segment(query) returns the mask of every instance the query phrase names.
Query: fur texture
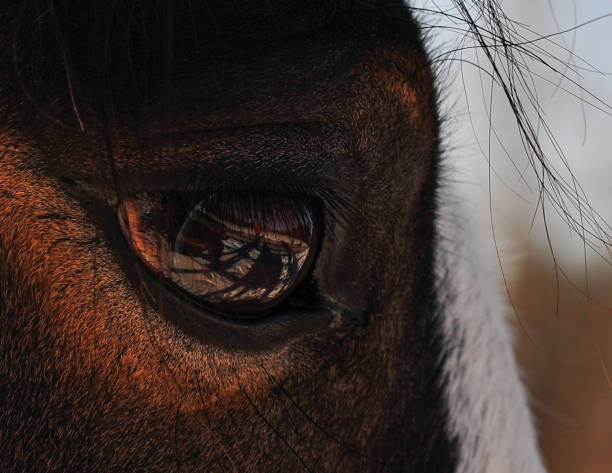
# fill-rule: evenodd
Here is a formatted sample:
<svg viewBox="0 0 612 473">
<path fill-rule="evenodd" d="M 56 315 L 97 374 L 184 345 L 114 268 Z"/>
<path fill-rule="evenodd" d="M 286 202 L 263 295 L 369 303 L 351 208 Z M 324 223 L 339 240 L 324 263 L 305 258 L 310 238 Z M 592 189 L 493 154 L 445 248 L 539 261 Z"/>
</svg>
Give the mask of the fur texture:
<svg viewBox="0 0 612 473">
<path fill-rule="evenodd" d="M 191 1 L 128 2 L 41 0 L 0 6 L 0 45 L 0 135 L 0 391 L 7 401 L 0 404 L 0 471 L 48 472 L 153 471 L 496 473 L 540 473 L 532 429 L 500 311 L 458 236 L 445 200 L 441 198 L 437 231 L 435 223 L 439 152 L 436 92 L 418 27 L 401 1 L 242 1 L 210 0 L 191 9 Z M 123 196 L 149 192 L 209 192 L 220 183 L 242 192 L 311 192 L 324 208 L 322 242 L 312 274 L 311 294 L 316 303 L 299 313 L 282 313 L 256 324 L 223 324 L 158 280 L 158 301 L 145 297 L 145 281 L 118 228 L 115 206 Z"/>
<path fill-rule="evenodd" d="M 439 189 L 436 227 L 437 237 L 435 256 L 437 287 L 436 293 L 439 300 L 444 351 L 443 355 L 444 389 L 447 408 L 449 433 L 458 440 L 459 450 L 457 472 L 468 473 L 493 473 L 504 472 L 543 473 L 544 469 L 536 447 L 537 443 L 524 389 L 519 374 L 512 349 L 512 338 L 506 322 L 507 308 L 495 282 L 495 273 L 489 266 L 490 261 L 484 251 L 480 251 L 474 234 L 468 230 L 471 226 L 461 203 L 454 195 L 452 185 L 447 180 Z"/>
</svg>

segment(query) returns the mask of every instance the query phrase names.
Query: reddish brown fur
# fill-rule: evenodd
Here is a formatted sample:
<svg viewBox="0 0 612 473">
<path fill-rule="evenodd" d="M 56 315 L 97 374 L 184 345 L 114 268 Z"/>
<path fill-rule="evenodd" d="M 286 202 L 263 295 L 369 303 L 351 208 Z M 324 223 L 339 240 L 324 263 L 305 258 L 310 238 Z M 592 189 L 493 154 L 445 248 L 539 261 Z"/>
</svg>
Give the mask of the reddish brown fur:
<svg viewBox="0 0 612 473">
<path fill-rule="evenodd" d="M 8 394 L 2 416 L 0 466 L 1 471 L 371 471 L 452 471 L 452 448 L 444 430 L 444 416 L 437 384 L 438 352 L 431 289 L 432 219 L 438 148 L 434 88 L 421 46 L 410 39 L 358 39 L 360 28 L 352 26 L 328 46 L 313 41 L 296 44 L 294 52 L 270 50 L 256 67 L 249 63 L 226 83 L 219 81 L 219 96 L 242 93 L 253 99 L 183 115 L 153 109 L 138 125 L 117 118 L 110 129 L 88 120 L 85 132 L 63 128 L 37 113 L 26 125 L 8 99 L 0 108 L 3 117 L 0 144 L 0 238 L 1 389 Z M 134 279 L 134 261 L 116 248 L 121 245 L 112 207 L 125 191 L 135 193 L 154 181 L 157 189 L 188 190 L 192 174 L 155 182 L 155 176 L 169 176 L 178 169 L 200 169 L 205 179 L 207 166 L 222 159 L 237 164 L 271 158 L 276 151 L 280 163 L 292 159 L 327 159 L 335 165 L 345 198 L 360 214 L 350 214 L 348 227 L 328 226 L 314 273 L 322 293 L 350 309 L 368 308 L 363 323 L 342 325 L 332 316 L 325 325 L 262 351 L 248 352 L 204 343 L 163 317 L 174 308 L 152 306 Z M 280 135 L 280 125 L 299 130 Z M 328 56 L 310 51 L 329 51 Z"/>
</svg>

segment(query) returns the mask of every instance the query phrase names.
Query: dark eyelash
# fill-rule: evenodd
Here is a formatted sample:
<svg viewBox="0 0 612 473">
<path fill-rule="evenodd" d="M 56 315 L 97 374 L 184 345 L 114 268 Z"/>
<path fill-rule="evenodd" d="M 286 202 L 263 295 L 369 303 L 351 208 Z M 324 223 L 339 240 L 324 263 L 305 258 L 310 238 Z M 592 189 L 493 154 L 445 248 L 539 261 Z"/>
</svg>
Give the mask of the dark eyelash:
<svg viewBox="0 0 612 473">
<path fill-rule="evenodd" d="M 283 183 L 282 186 L 274 182 L 269 182 L 255 186 L 249 185 L 238 185 L 234 182 L 218 182 L 212 184 L 203 178 L 194 181 L 187 187 L 175 190 L 171 189 L 159 189 L 160 193 L 170 198 L 179 199 L 184 199 L 185 207 L 191 208 L 203 199 L 208 199 L 212 195 L 231 194 L 240 195 L 242 204 L 237 210 L 251 216 L 244 206 L 245 202 L 255 207 L 262 204 L 261 199 L 273 196 L 304 198 L 316 203 L 322 207 L 322 213 L 325 222 L 332 222 L 346 229 L 347 222 L 355 220 L 359 215 L 359 211 L 353 202 L 348 198 L 350 191 L 332 179 L 319 178 L 316 184 L 297 182 Z M 122 193 L 124 198 L 136 195 L 137 194 L 128 190 Z M 146 193 L 152 194 L 159 191 L 147 188 Z M 108 202 L 114 206 L 114 202 Z"/>
<path fill-rule="evenodd" d="M 170 239 L 176 234 L 189 213 L 194 209 L 201 207 L 210 208 L 221 214 L 231 215 L 233 220 L 247 230 L 252 229 L 256 234 L 258 230 L 274 229 L 275 232 L 284 227 L 290 232 L 293 225 L 297 224 L 307 225 L 302 211 L 304 202 L 316 209 L 316 216 L 322 215 L 320 201 L 315 198 L 285 193 L 237 192 L 198 192 L 193 193 L 175 192 L 163 192 L 157 198 L 161 204 L 179 211 L 172 215 L 165 213 L 166 224 L 170 230 Z M 155 199 L 155 193 L 146 193 L 145 196 L 151 196 L 151 200 Z M 281 207 L 274 204 L 280 200 L 285 204 Z M 316 223 L 318 227 L 322 227 L 323 221 Z"/>
</svg>

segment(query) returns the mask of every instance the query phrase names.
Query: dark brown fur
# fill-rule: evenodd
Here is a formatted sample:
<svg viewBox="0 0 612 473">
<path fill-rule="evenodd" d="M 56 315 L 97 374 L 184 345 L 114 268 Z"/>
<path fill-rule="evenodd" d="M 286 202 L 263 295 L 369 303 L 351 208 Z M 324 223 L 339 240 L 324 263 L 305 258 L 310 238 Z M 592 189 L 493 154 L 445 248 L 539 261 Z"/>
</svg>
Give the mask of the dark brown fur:
<svg viewBox="0 0 612 473">
<path fill-rule="evenodd" d="M 402 8 L 356 2 L 320 3 L 246 2 L 240 10 L 209 1 L 210 13 L 192 15 L 201 36 L 197 39 L 179 37 L 189 26 L 180 22 L 170 46 L 163 18 L 182 20 L 180 8 L 164 10 L 169 3 L 143 8 L 140 28 L 149 27 L 151 58 L 136 63 L 131 77 L 118 31 L 126 26 L 107 18 L 113 45 L 85 19 L 87 9 L 70 10 L 64 1 L 48 12 L 32 3 L 6 8 L 0 111 L 0 471 L 248 471 L 453 471 L 453 446 L 447 437 L 439 385 L 439 352 L 432 292 L 433 213 L 438 154 L 436 100 L 430 70 L 412 20 Z M 345 209 L 326 215 L 323 244 L 313 273 L 320 293 L 346 310 L 340 319 L 327 312 L 286 333 L 270 321 L 257 328 L 215 328 L 217 336 L 183 330 L 171 298 L 158 305 L 144 297 L 137 266 L 121 238 L 113 207 L 122 196 L 144 191 L 206 189 L 223 179 L 238 187 L 276 189 L 292 181 L 340 196 Z M 116 64 L 108 64 L 96 46 L 116 55 Z M 134 40 L 134 54 L 144 55 L 144 43 Z"/>
</svg>

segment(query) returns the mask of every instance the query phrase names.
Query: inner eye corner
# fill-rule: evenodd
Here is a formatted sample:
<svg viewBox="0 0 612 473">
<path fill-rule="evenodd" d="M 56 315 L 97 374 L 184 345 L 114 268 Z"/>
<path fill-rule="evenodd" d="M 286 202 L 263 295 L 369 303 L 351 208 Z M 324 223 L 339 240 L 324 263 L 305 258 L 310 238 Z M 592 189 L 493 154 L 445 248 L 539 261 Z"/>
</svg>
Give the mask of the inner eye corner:
<svg viewBox="0 0 612 473">
<path fill-rule="evenodd" d="M 305 309 L 314 305 L 316 286 L 310 273 L 318 253 L 322 233 L 320 207 L 313 199 L 298 195 L 284 194 L 232 192 L 192 193 L 161 192 L 157 193 L 143 193 L 125 198 L 117 205 L 117 217 L 127 244 L 150 275 L 163 282 L 163 290 L 171 291 L 206 314 L 246 323 L 272 317 L 279 313 Z"/>
</svg>

